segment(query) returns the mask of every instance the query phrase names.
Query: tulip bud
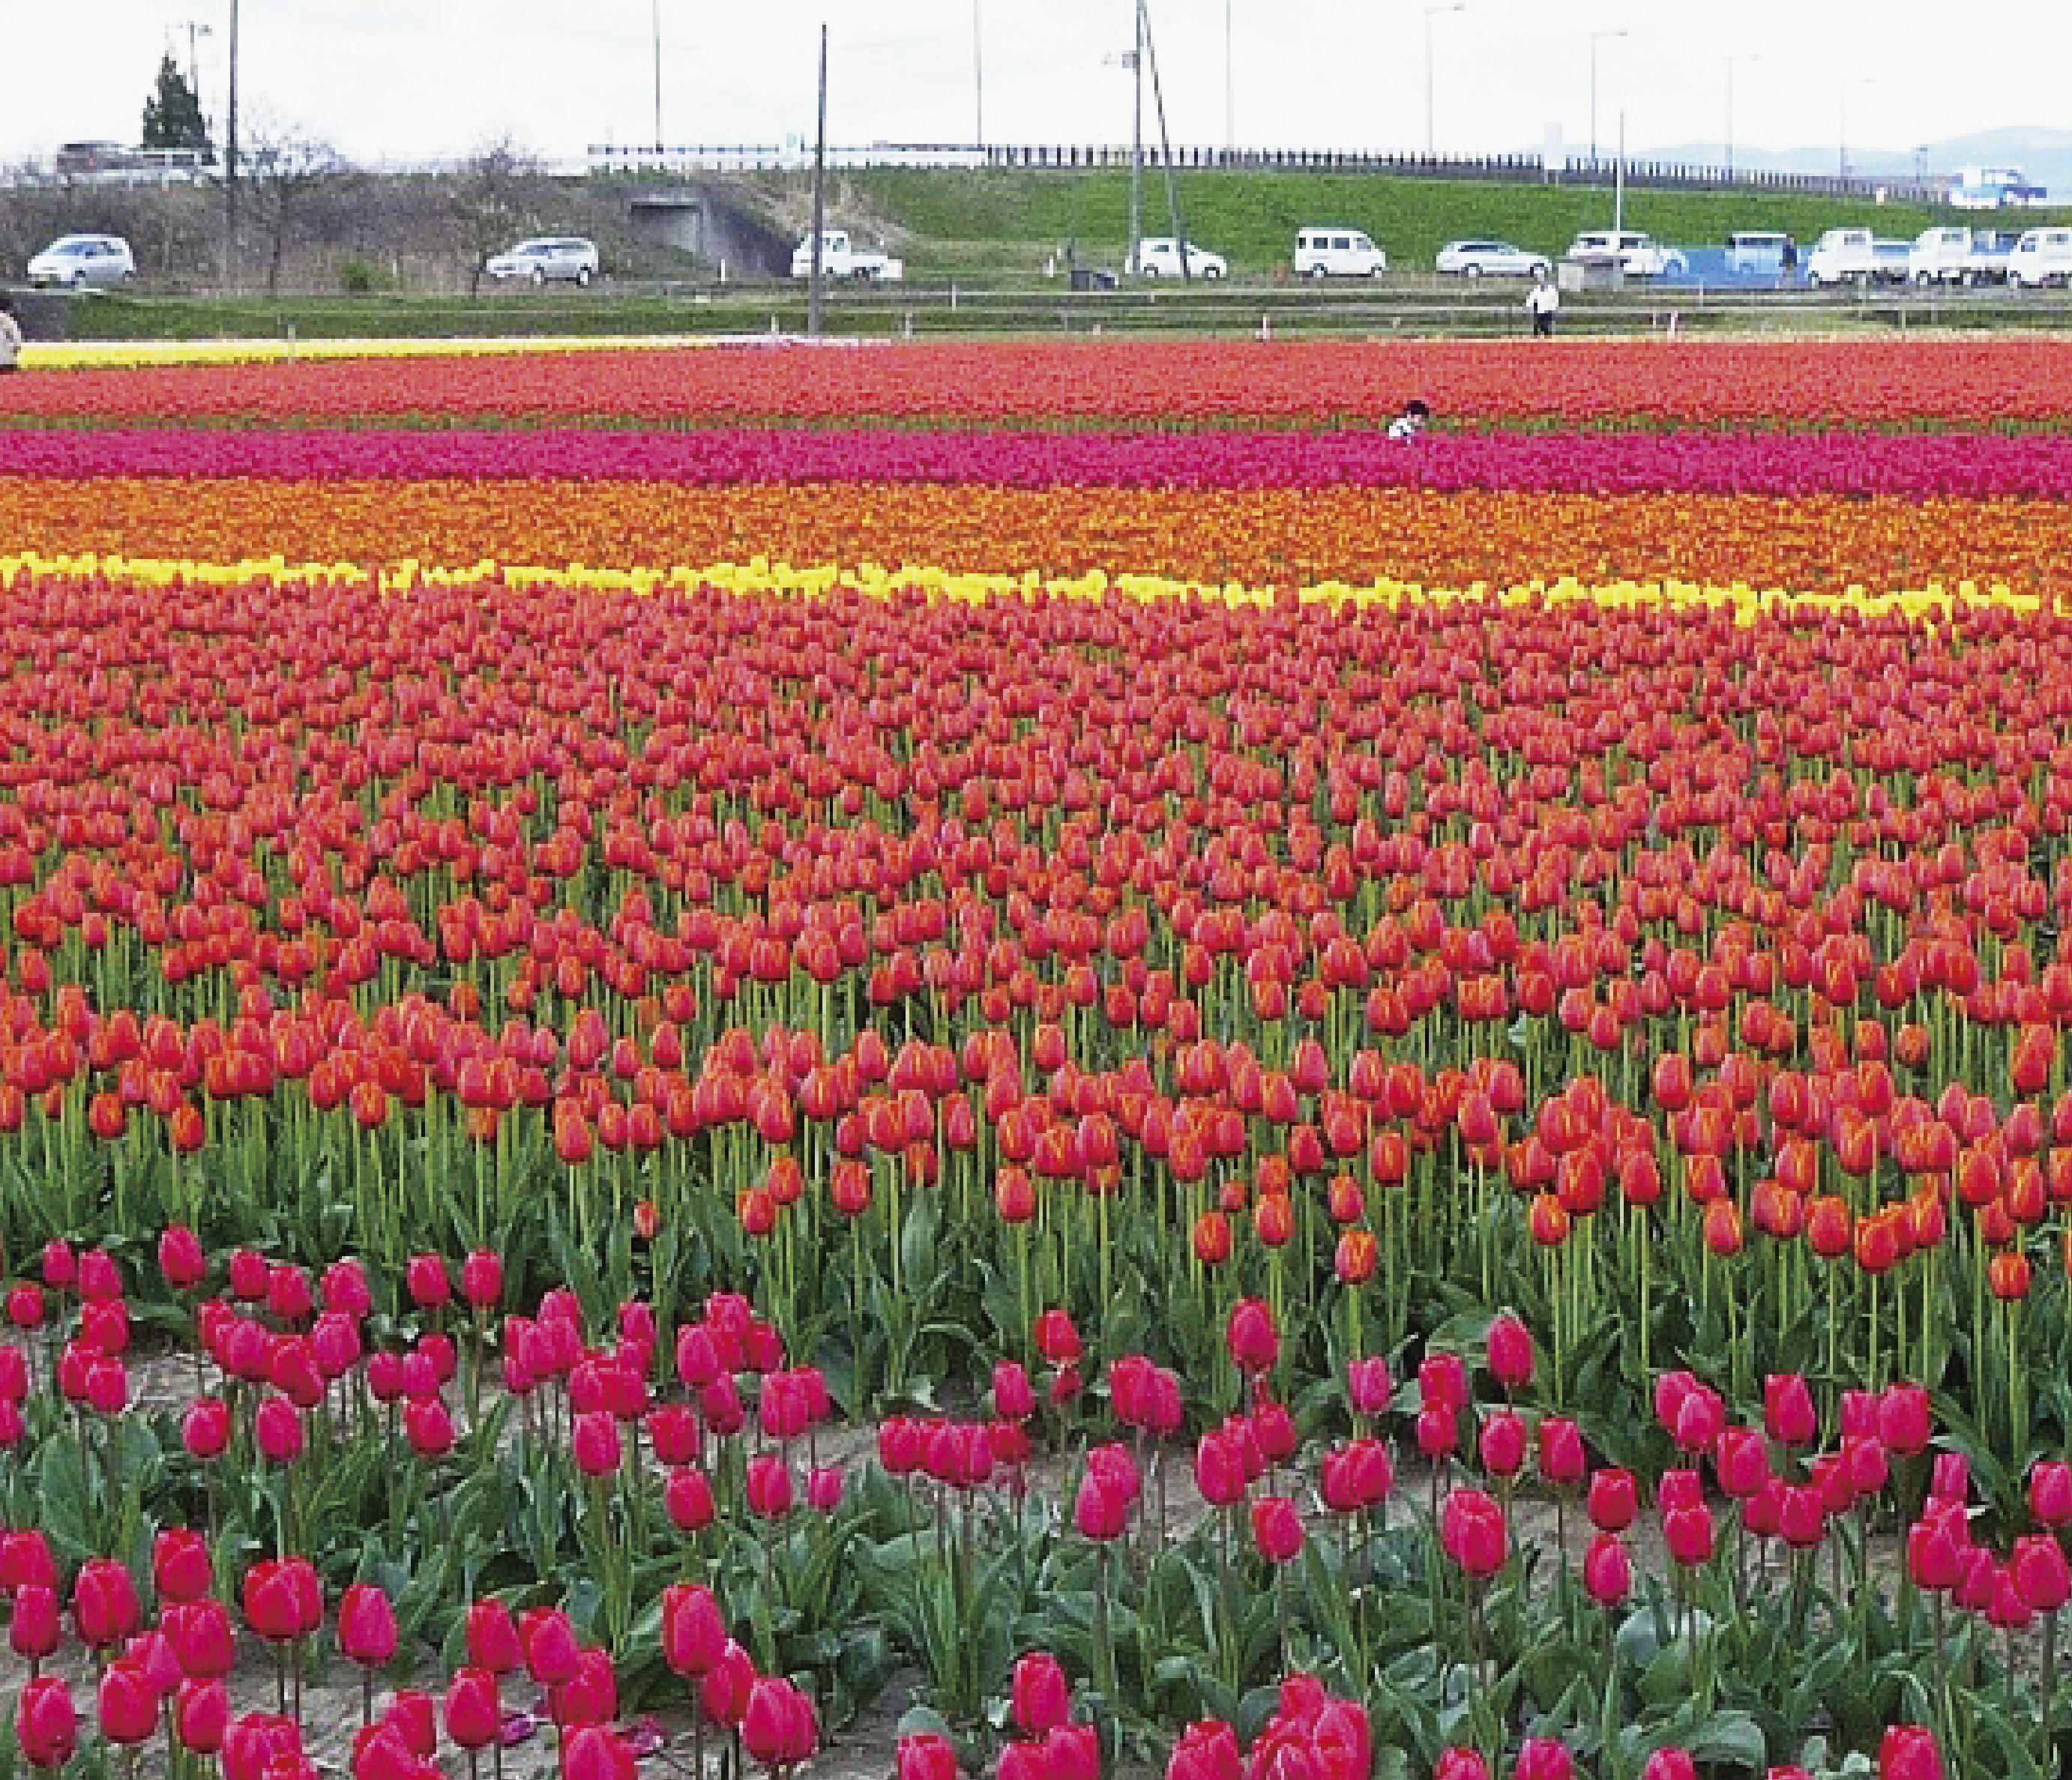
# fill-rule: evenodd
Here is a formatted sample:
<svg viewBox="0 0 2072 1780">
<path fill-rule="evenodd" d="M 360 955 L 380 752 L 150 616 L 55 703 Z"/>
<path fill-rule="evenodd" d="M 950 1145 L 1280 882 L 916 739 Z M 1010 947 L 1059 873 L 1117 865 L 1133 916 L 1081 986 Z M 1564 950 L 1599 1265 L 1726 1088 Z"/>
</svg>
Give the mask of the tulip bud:
<svg viewBox="0 0 2072 1780">
<path fill-rule="evenodd" d="M 1482 1425 L 1478 1442 L 1483 1469 L 1496 1478 L 1515 1478 L 1523 1466 L 1527 1436 L 1524 1419 L 1512 1410 L 1492 1413 Z"/>
<path fill-rule="evenodd" d="M 72 1609 L 77 1633 L 83 1643 L 103 1651 L 126 1640 L 137 1629 L 142 1616 L 134 1582 L 126 1565 L 112 1558 L 92 1558 L 84 1562 L 73 1581 Z"/>
<path fill-rule="evenodd" d="M 1449 1494 L 1442 1507 L 1441 1529 L 1442 1549 L 1471 1580 L 1485 1581 L 1503 1568 L 1508 1556 L 1507 1528 L 1503 1509 L 1495 1499 L 1480 1490 L 1459 1489 Z"/>
<path fill-rule="evenodd" d="M 960 1767 L 954 1745 L 939 1732 L 916 1732 L 901 1736 L 897 1745 L 895 1780 L 960 1780 Z"/>
<path fill-rule="evenodd" d="M 2072 1465 L 2064 1461 L 2043 1460 L 2036 1464 L 2030 1474 L 2029 1494 L 2031 1515 L 2042 1527 L 2058 1530 L 2072 1523 Z"/>
<path fill-rule="evenodd" d="M 466 1666 L 456 1671 L 450 1681 L 443 1704 L 448 1737 L 459 1748 L 470 1752 L 491 1745 L 500 1735 L 503 1718 L 497 1675 L 484 1667 Z"/>
<path fill-rule="evenodd" d="M 1767 1376 L 1765 1390 L 1765 1421 L 1770 1437 L 1782 1445 L 1794 1447 L 1810 1445 L 1818 1434 L 1818 1418 L 1805 1378 L 1796 1373 Z"/>
<path fill-rule="evenodd" d="M 1270 1307 L 1262 1300 L 1243 1299 L 1233 1306 L 1227 1322 L 1227 1341 L 1232 1362 L 1244 1372 L 1256 1378 L 1272 1370 L 1278 1358 L 1279 1338 Z"/>
<path fill-rule="evenodd" d="M 340 1652 L 352 1663 L 368 1670 L 383 1667 L 394 1658 L 400 1638 L 393 1609 L 385 1593 L 376 1585 L 358 1583 L 348 1586 L 341 1599 L 338 1613 L 337 1636 Z"/>
<path fill-rule="evenodd" d="M 77 1743 L 77 1716 L 67 1683 L 55 1676 L 37 1676 L 24 1683 L 18 1704 L 14 1733 L 22 1755 L 34 1766 L 46 1769 L 60 1768 L 71 1758 Z"/>
<path fill-rule="evenodd" d="M 1593 1524 L 1601 1531 L 1614 1533 L 1624 1531 L 1637 1517 L 1638 1490 L 1632 1472 L 1619 1467 L 1605 1467 L 1591 1476 L 1586 1511 Z"/>
<path fill-rule="evenodd" d="M 224 1681 L 219 1676 L 199 1677 L 191 1675 L 180 1683 L 175 1698 L 172 1721 L 182 1745 L 190 1752 L 204 1756 L 215 1755 L 221 1749 L 229 1725 L 229 1699 Z"/>
<path fill-rule="evenodd" d="M 1535 1373 L 1536 1356 L 1531 1334 L 1520 1318 L 1508 1312 L 1498 1314 L 1490 1323 L 1486 1338 L 1487 1365 L 1491 1376 L 1507 1391 L 1530 1386 Z"/>
<path fill-rule="evenodd" d="M 1881 1743 L 1878 1758 L 1878 1780 L 1942 1780 L 1944 1770 L 1933 1731 L 1922 1726 L 1892 1726 L 1886 1729 Z"/>
<path fill-rule="evenodd" d="M 57 1593 L 51 1585 L 25 1582 L 14 1590 L 9 1627 L 10 1646 L 16 1655 L 34 1663 L 51 1655 L 62 1641 L 62 1628 Z"/>
<path fill-rule="evenodd" d="M 1574 1771 L 1573 1758 L 1565 1745 L 1556 1739 L 1548 1737 L 1528 1738 L 1521 1747 L 1512 1771 L 1512 1780 L 1572 1780 Z"/>
<path fill-rule="evenodd" d="M 1290 1562 L 1301 1550 L 1304 1535 L 1301 1521 L 1293 1503 L 1285 1497 L 1266 1496 L 1254 1501 L 1250 1510 L 1255 1544 L 1263 1556 L 1276 1564 Z"/>
<path fill-rule="evenodd" d="M 1593 1540 L 1585 1554 L 1582 1572 L 1586 1591 L 1601 1605 L 1610 1608 L 1622 1603 L 1630 1589 L 1632 1576 L 1630 1559 L 1624 1544 L 1614 1533 L 1600 1532 Z"/>
<path fill-rule="evenodd" d="M 1027 1735 L 1038 1737 L 1068 1720 L 1071 1714 L 1071 1683 L 1051 1654 L 1038 1650 L 1025 1654 L 1015 1664 L 1010 1692 L 1010 1708 L 1015 1725 Z"/>
</svg>

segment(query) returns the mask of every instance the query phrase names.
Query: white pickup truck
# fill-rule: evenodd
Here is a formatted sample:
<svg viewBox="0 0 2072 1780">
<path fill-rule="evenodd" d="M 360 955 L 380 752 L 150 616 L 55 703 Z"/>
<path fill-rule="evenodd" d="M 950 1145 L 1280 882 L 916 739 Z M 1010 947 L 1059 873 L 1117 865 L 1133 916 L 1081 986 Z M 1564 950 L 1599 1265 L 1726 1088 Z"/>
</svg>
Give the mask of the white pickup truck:
<svg viewBox="0 0 2072 1780">
<path fill-rule="evenodd" d="M 903 278 L 904 266 L 902 260 L 855 245 L 845 230 L 823 230 L 820 234 L 822 273 L 824 277 L 860 282 L 897 282 Z M 809 234 L 795 249 L 791 264 L 793 277 L 810 277 L 813 269 L 813 240 Z"/>
<path fill-rule="evenodd" d="M 2009 253 L 2018 237 L 2012 232 L 1940 225 L 1924 230 L 1914 240 L 1909 251 L 1909 273 L 1916 285 L 1955 284 L 1965 286 L 2006 281 Z"/>
<path fill-rule="evenodd" d="M 1827 230 L 1819 237 L 1808 257 L 1806 267 L 1807 282 L 1815 287 L 1853 283 L 1860 285 L 1902 282 L 1909 277 L 1910 250 L 1909 243 L 1881 240 L 1868 228 L 1839 228 Z"/>
</svg>

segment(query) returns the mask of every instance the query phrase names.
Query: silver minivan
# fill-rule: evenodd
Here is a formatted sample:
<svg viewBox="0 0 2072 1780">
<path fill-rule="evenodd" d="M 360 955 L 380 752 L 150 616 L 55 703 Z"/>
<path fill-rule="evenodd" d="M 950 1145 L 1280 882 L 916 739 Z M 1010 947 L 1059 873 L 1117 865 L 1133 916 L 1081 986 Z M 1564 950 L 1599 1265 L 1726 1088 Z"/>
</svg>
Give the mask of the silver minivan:
<svg viewBox="0 0 2072 1780">
<path fill-rule="evenodd" d="M 1380 277 L 1387 272 L 1386 253 L 1365 233 L 1352 228 L 1332 225 L 1305 228 L 1299 231 L 1292 266 L 1296 275 L 1320 278 L 1330 276 Z"/>
</svg>

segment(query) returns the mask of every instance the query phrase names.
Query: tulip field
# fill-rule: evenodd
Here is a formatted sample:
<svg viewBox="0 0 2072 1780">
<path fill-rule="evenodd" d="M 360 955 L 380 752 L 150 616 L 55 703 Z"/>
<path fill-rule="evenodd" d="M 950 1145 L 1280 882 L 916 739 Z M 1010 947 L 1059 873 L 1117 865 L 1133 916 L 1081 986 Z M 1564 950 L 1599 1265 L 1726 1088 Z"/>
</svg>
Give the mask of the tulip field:
<svg viewBox="0 0 2072 1780">
<path fill-rule="evenodd" d="M 27 1770 L 186 1780 L 891 1774 L 904 1780 L 1618 1780 L 2055 1776 L 2072 1755 L 2059 1620 L 2072 1595 L 2072 356 L 2046 342 L 763 345 L 40 365 L 0 393 L 0 1780 Z M 1414 442 L 1382 429 L 1416 394 L 1440 423 Z"/>
</svg>

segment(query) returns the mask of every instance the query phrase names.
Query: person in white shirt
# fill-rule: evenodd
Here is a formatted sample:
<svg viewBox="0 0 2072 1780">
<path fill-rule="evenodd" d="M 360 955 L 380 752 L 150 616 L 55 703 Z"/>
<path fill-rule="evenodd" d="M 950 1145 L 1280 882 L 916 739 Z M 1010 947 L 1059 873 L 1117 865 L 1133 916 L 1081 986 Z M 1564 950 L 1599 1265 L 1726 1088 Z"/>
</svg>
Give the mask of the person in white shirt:
<svg viewBox="0 0 2072 1780">
<path fill-rule="evenodd" d="M 1401 412 L 1391 421 L 1387 430 L 1387 438 L 1398 441 L 1414 441 L 1423 434 L 1431 413 L 1429 405 L 1420 399 L 1413 398 L 1406 403 Z"/>
<path fill-rule="evenodd" d="M 1547 273 L 1542 271 L 1536 275 L 1534 284 L 1526 296 L 1524 306 L 1531 319 L 1534 337 L 1552 337 L 1555 331 L 1555 320 L 1560 303 L 1558 289 Z"/>
<path fill-rule="evenodd" d="M 14 317 L 10 305 L 0 299 L 0 373 L 11 372 L 18 370 L 23 339 L 22 331 Z"/>
</svg>

